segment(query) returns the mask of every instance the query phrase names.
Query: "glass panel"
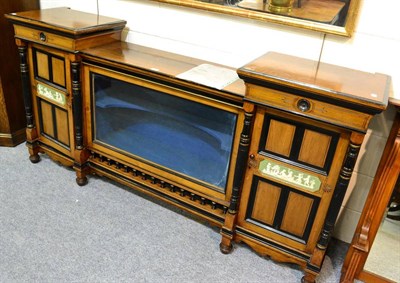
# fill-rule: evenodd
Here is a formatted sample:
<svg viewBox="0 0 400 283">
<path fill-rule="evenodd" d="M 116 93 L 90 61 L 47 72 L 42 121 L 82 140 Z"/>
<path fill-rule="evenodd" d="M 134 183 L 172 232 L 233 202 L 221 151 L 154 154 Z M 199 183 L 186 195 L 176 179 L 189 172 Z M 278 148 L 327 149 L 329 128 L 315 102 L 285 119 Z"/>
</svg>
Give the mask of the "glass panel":
<svg viewBox="0 0 400 283">
<path fill-rule="evenodd" d="M 95 139 L 185 175 L 205 182 L 224 190 L 226 185 L 237 115 L 229 112 L 164 93 L 97 74 L 93 74 L 93 80 L 95 104 Z"/>
</svg>

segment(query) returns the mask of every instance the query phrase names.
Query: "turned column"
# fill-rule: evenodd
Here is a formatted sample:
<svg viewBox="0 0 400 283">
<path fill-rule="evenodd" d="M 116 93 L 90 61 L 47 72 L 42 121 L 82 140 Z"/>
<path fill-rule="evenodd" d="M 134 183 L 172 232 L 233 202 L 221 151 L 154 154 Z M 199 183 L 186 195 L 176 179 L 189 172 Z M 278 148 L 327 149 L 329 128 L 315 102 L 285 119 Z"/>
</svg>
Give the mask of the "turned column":
<svg viewBox="0 0 400 283">
<path fill-rule="evenodd" d="M 81 82 L 81 66 L 80 61 L 78 55 L 74 62 L 73 60 L 71 63 L 71 70 L 72 92 L 72 100 L 74 123 L 74 137 L 75 141 L 74 162 L 73 168 L 75 169 L 76 173 L 76 180 L 77 184 L 81 186 L 86 185 L 88 181 L 86 176 L 88 168 L 86 162 L 90 154 L 84 149 L 83 128 L 83 116 Z"/>
<path fill-rule="evenodd" d="M 227 254 L 231 252 L 232 248 L 232 242 L 234 235 L 234 229 L 236 222 L 238 210 L 239 199 L 245 173 L 249 150 L 252 128 L 254 112 L 254 104 L 246 103 L 244 105 L 245 116 L 244 119 L 243 128 L 241 133 L 234 178 L 233 182 L 233 186 L 229 209 L 226 215 L 225 223 L 221 229 L 221 233 L 222 237 L 220 245 L 220 249 L 222 253 Z"/>
<path fill-rule="evenodd" d="M 39 149 L 37 145 L 38 136 L 37 129 L 35 125 L 33 109 L 32 104 L 32 98 L 30 76 L 28 61 L 27 47 L 27 43 L 19 39 L 16 39 L 16 44 L 18 48 L 20 63 L 21 80 L 22 86 L 22 91 L 24 103 L 26 119 L 27 123 L 26 134 L 26 143 L 30 154 L 29 158 L 32 163 L 36 163 L 40 161 L 39 153 Z"/>
</svg>

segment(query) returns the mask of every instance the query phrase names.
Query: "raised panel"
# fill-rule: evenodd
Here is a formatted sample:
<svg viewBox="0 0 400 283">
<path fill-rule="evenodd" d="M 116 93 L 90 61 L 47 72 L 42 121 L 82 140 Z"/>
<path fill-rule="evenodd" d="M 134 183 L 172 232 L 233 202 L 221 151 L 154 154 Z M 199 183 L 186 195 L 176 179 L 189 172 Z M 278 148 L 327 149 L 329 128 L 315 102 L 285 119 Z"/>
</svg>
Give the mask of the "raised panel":
<svg viewBox="0 0 400 283">
<path fill-rule="evenodd" d="M 50 79 L 49 66 L 48 55 L 40 52 L 38 51 L 36 51 L 36 59 L 37 75 L 42 78 L 48 80 Z"/>
<path fill-rule="evenodd" d="M 57 108 L 55 110 L 56 119 L 57 131 L 57 139 L 61 142 L 66 145 L 69 145 L 69 136 L 68 121 L 68 117 L 67 112 L 61 109 Z"/>
<path fill-rule="evenodd" d="M 269 151 L 289 157 L 290 153 L 296 128 L 294 125 L 289 124 L 279 121 L 271 119 L 270 122 L 266 144 L 265 148 Z"/>
<path fill-rule="evenodd" d="M 61 86 L 64 86 L 65 88 L 65 67 L 64 60 L 54 57 L 52 57 L 52 68 L 53 82 Z"/>
<path fill-rule="evenodd" d="M 274 221 L 279 200 L 281 192 L 281 188 L 265 182 L 259 181 L 257 187 L 251 218 L 253 219 L 272 226 Z"/>
<path fill-rule="evenodd" d="M 41 107 L 41 123 L 43 128 L 42 131 L 46 134 L 52 137 L 54 137 L 54 129 L 53 118 L 52 105 L 42 100 L 41 101 L 40 103 Z"/>
<path fill-rule="evenodd" d="M 294 192 L 290 192 L 288 198 L 287 203 L 283 217 L 280 229 L 284 231 L 300 237 L 303 237 L 309 219 L 313 204 L 314 200 L 308 197 Z"/>
<path fill-rule="evenodd" d="M 302 141 L 298 159 L 299 161 L 313 165 L 319 167 L 324 167 L 330 146 L 332 138 L 331 136 L 321 133 L 306 129 L 304 132 L 303 140 Z"/>
<path fill-rule="evenodd" d="M 296 119 L 289 114 L 284 117 L 278 116 L 279 112 L 270 109 L 267 111 L 261 112 L 264 116 L 262 128 L 259 139 L 258 151 L 260 155 L 271 157 L 283 162 L 288 162 L 292 165 L 298 165 L 298 166 L 315 172 L 319 174 L 328 175 L 338 142 L 340 137 L 340 132 L 333 128 L 314 121 L 309 121 L 306 119 Z"/>
</svg>

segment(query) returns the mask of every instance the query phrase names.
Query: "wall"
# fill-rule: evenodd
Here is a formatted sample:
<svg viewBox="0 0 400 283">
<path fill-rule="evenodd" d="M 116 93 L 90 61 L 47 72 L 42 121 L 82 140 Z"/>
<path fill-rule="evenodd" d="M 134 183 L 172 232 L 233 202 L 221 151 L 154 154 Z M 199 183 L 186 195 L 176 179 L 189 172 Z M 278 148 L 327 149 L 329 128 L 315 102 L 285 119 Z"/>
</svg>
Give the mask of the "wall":
<svg viewBox="0 0 400 283">
<path fill-rule="evenodd" d="M 239 67 L 268 51 L 277 51 L 316 60 L 321 57 L 321 61 L 370 72 L 379 72 L 391 75 L 393 80 L 393 95 L 400 98 L 400 73 L 397 69 L 400 65 L 400 36 L 397 12 L 400 8 L 400 0 L 380 0 L 378 6 L 375 0 L 363 0 L 355 32 L 351 38 L 329 35 L 324 40 L 324 34 L 241 18 L 218 14 L 143 0 L 41 0 L 41 8 L 65 6 L 84 11 L 124 19 L 128 21 L 124 34 L 124 40 L 138 44 L 186 55 L 234 67 Z M 340 215 L 334 236 L 346 242 L 350 242 L 374 175 L 388 135 L 394 111 L 390 110 L 374 118 L 362 149 L 360 161 L 356 165 L 355 172 Z"/>
</svg>

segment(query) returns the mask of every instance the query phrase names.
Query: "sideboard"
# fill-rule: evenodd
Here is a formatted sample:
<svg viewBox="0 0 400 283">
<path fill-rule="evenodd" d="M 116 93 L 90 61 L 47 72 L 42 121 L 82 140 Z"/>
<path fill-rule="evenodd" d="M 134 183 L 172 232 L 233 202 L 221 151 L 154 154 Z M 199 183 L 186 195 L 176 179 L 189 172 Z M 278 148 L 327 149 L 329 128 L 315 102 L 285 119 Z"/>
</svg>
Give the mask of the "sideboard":
<svg viewBox="0 0 400 283">
<path fill-rule="evenodd" d="M 223 253 L 230 253 L 233 242 L 244 242 L 261 254 L 278 261 L 299 264 L 304 270 L 303 282 L 313 282 L 321 269 L 326 249 L 364 137 L 371 117 L 387 108 L 389 76 L 367 73 L 277 53 L 270 52 L 237 70 L 209 62 L 119 41 L 125 21 L 83 13 L 64 8 L 7 14 L 8 19 L 14 24 L 16 41 L 20 53 L 27 121 L 27 144 L 32 162 L 39 162 L 39 152 L 76 169 L 78 185 L 85 185 L 89 173 L 107 177 L 188 211 L 220 228 L 222 237 L 220 248 Z"/>
</svg>

